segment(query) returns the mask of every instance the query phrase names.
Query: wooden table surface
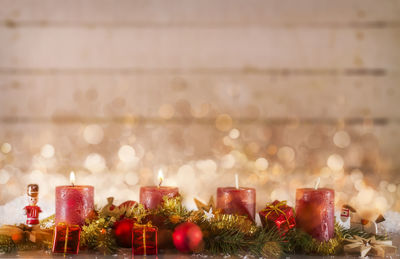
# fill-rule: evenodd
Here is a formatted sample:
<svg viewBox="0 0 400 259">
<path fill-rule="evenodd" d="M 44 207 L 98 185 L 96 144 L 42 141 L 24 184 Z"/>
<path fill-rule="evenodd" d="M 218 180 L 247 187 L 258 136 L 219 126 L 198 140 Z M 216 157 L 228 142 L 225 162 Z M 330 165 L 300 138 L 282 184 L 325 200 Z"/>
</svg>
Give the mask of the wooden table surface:
<svg viewBox="0 0 400 259">
<path fill-rule="evenodd" d="M 179 259 L 190 258 L 256 258 L 258 257 L 246 256 L 234 256 L 230 257 L 224 256 L 192 255 L 171 253 L 167 252 L 168 253 L 163 253 L 157 256 L 134 256 L 134 258 L 145 258 L 170 259 L 175 258 Z M 61 258 L 65 256 L 61 255 L 58 255 L 43 251 L 24 251 L 16 254 L 6 254 L 0 255 L 0 258 Z M 123 259 L 132 257 L 129 249 L 121 249 L 117 255 L 110 255 L 106 256 L 99 254 L 81 253 L 78 255 L 68 255 L 64 258 L 71 258 L 75 259 L 79 258 L 88 259 L 96 259 L 119 258 Z M 285 259 L 303 259 L 311 258 L 309 259 L 326 258 L 334 259 L 351 258 L 361 258 L 356 256 L 317 256 L 295 255 L 290 255 L 282 257 Z M 391 234 L 392 239 L 395 246 L 400 247 L 400 233 L 398 234 Z M 398 250 L 396 255 L 388 256 L 387 258 L 395 259 L 396 258 L 400 258 L 400 253 Z"/>
<path fill-rule="evenodd" d="M 231 256 L 233 257 L 225 256 L 218 256 L 196 255 L 174 254 L 163 254 L 156 256 L 137 256 L 131 257 L 134 258 L 145 258 L 170 259 L 175 258 L 179 259 L 190 258 L 252 258 L 258 258 L 251 256 Z M 61 258 L 65 256 L 61 255 L 54 255 L 50 253 L 44 253 L 41 251 L 32 251 L 30 252 L 22 252 L 18 254 L 14 254 L 0 255 L 0 258 Z M 76 256 L 69 255 L 64 258 L 76 258 L 91 259 L 124 258 L 131 258 L 130 253 L 128 252 L 124 252 L 117 255 L 111 256 L 105 256 L 97 254 L 80 254 Z M 306 258 L 313 259 L 323 258 L 338 259 L 344 259 L 361 258 L 356 256 L 318 256 L 296 255 L 289 255 L 281 258 L 288 259 L 308 259 Z M 399 252 L 395 255 L 387 257 L 392 259 L 396 258 L 400 258 Z"/>
</svg>

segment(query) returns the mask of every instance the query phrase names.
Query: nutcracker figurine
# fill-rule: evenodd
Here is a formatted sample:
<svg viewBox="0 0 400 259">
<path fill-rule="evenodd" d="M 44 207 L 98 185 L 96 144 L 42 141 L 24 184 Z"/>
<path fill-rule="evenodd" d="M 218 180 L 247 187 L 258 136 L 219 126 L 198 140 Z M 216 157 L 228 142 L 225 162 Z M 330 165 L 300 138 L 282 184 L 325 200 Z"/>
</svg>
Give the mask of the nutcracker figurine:
<svg viewBox="0 0 400 259">
<path fill-rule="evenodd" d="M 37 206 L 39 190 L 39 186 L 36 184 L 29 184 L 27 188 L 28 202 L 29 200 L 29 206 L 26 206 L 24 209 L 27 216 L 26 224 L 29 226 L 33 226 L 39 224 L 39 213 L 42 212 L 39 206 Z"/>
</svg>

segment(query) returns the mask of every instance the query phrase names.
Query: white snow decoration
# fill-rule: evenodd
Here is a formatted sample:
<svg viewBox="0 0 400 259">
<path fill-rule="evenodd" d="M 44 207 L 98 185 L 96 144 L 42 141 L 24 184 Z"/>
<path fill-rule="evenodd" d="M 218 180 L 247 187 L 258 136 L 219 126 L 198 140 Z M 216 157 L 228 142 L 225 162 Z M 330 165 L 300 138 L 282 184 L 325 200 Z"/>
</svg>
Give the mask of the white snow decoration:
<svg viewBox="0 0 400 259">
<path fill-rule="evenodd" d="M 20 196 L 7 203 L 4 205 L 0 206 L 0 225 L 7 224 L 19 224 L 24 223 L 25 225 L 26 220 L 26 216 L 24 212 L 23 208 L 28 205 L 28 201 L 26 196 Z M 39 216 L 40 220 L 50 216 L 55 213 L 54 204 L 47 203 L 44 201 L 39 200 L 38 206 L 41 207 L 42 211 Z"/>
<path fill-rule="evenodd" d="M 385 219 L 386 220 L 381 223 L 388 233 L 400 233 L 400 213 L 398 212 L 393 211 L 389 211 L 384 214 Z"/>
</svg>

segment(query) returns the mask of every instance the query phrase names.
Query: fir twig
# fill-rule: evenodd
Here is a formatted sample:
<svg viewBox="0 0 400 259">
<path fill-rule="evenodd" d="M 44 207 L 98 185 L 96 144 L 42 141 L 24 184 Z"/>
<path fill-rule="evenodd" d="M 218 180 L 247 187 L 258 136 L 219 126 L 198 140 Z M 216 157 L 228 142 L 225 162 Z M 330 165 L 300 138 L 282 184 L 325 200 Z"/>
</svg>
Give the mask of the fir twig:
<svg viewBox="0 0 400 259">
<path fill-rule="evenodd" d="M 357 228 L 345 229 L 337 224 L 335 226 L 335 237 L 326 242 L 321 242 L 314 239 L 311 236 L 299 229 L 293 229 L 288 233 L 287 237 L 287 241 L 285 247 L 285 252 L 291 254 L 296 253 L 300 253 L 322 255 L 336 255 L 342 250 L 343 246 L 344 239 L 348 238 L 352 238 L 355 236 L 359 236 L 365 238 L 369 238 L 374 236 L 379 240 L 387 240 L 389 236 L 385 235 L 376 235 L 369 233 Z"/>
<path fill-rule="evenodd" d="M 9 253 L 15 250 L 16 249 L 16 245 L 15 244 L 12 240 L 10 236 L 4 235 L 0 235 L 0 253 Z"/>
<path fill-rule="evenodd" d="M 118 250 L 118 248 L 115 237 L 113 233 L 112 227 L 115 221 L 114 217 L 102 217 L 87 223 L 89 224 L 82 227 L 81 240 L 81 247 L 86 247 L 92 250 L 100 251 L 104 254 L 115 254 Z"/>
<path fill-rule="evenodd" d="M 377 240 L 388 240 L 389 238 L 387 234 L 381 235 L 375 235 L 364 231 L 358 228 L 355 228 L 345 229 L 339 226 L 338 227 L 341 234 L 344 238 L 352 238 L 355 236 L 359 236 L 363 238 L 370 238 L 374 235 Z"/>
</svg>

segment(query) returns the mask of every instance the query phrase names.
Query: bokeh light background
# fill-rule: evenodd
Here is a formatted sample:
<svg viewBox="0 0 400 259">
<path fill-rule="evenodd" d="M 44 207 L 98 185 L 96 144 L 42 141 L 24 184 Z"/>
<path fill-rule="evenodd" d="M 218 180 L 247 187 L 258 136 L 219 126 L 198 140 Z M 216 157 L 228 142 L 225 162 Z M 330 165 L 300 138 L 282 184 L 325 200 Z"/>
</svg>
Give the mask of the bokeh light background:
<svg viewBox="0 0 400 259">
<path fill-rule="evenodd" d="M 208 200 L 218 186 L 234 185 L 234 174 L 239 173 L 240 185 L 257 188 L 258 209 L 274 199 L 287 200 L 293 205 L 296 187 L 312 186 L 317 178 L 321 176 L 321 185 L 336 189 L 337 206 L 347 203 L 359 209 L 363 215 L 372 219 L 380 213 L 400 210 L 400 108 L 399 69 L 400 63 L 400 1 L 364 1 L 358 0 L 334 2 L 315 0 L 293 3 L 289 1 L 172 1 L 168 4 L 164 1 L 46 1 L 0 0 L 0 205 L 5 204 L 25 194 L 26 184 L 40 183 L 41 202 L 53 203 L 55 186 L 67 184 L 70 171 L 75 171 L 78 183 L 95 185 L 97 203 L 104 204 L 107 196 L 113 196 L 119 201 L 138 200 L 139 186 L 155 184 L 158 169 L 163 168 L 166 178 L 164 185 L 178 185 L 188 207 L 193 208 L 193 197 Z"/>
</svg>

